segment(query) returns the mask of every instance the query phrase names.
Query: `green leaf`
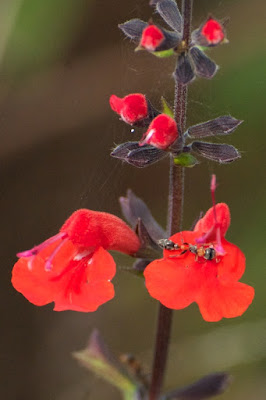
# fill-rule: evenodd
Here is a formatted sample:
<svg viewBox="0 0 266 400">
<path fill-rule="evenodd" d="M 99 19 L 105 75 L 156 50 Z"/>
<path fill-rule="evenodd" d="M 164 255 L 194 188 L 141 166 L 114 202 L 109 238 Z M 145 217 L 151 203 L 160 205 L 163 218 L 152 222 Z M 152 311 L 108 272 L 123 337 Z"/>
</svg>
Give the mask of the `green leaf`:
<svg viewBox="0 0 266 400">
<path fill-rule="evenodd" d="M 139 389 L 137 384 L 132 377 L 128 375 L 127 371 L 123 367 L 123 366 L 113 355 L 109 350 L 100 334 L 97 330 L 94 330 L 91 335 L 88 346 L 83 350 L 73 353 L 73 355 L 83 366 L 114 386 L 121 391 L 125 400 L 133 400 L 138 398 L 138 393 Z"/>
<path fill-rule="evenodd" d="M 162 107 L 162 113 L 166 114 L 172 118 L 174 118 L 174 113 L 170 106 L 168 104 L 164 97 L 162 95 L 161 100 L 163 109 Z"/>
<path fill-rule="evenodd" d="M 178 165 L 185 167 L 193 167 L 197 164 L 199 164 L 199 162 L 194 156 L 189 153 L 182 153 L 180 154 L 174 158 L 174 162 L 177 166 Z"/>
<path fill-rule="evenodd" d="M 159 58 L 165 58 L 175 55 L 175 53 L 173 49 L 169 49 L 169 50 L 160 51 L 152 52 L 152 54 Z"/>
<path fill-rule="evenodd" d="M 200 50 L 204 52 L 210 49 L 209 48 L 209 47 L 197 45 L 198 46 L 194 46 L 196 47 Z"/>
</svg>

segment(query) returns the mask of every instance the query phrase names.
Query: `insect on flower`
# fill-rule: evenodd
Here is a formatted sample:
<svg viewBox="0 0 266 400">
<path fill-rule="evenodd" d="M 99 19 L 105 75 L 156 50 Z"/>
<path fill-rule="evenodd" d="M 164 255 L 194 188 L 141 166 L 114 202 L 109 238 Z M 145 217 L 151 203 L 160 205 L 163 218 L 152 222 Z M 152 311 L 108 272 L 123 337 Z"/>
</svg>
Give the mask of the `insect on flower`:
<svg viewBox="0 0 266 400">
<path fill-rule="evenodd" d="M 211 260 L 216 259 L 217 263 L 219 260 L 217 257 L 217 253 L 213 245 L 214 244 L 197 245 L 193 245 L 188 243 L 184 243 L 180 245 L 168 239 L 160 239 L 158 242 L 159 246 L 164 249 L 170 251 L 179 250 L 181 251 L 180 255 L 184 254 L 188 251 L 196 255 L 196 262 L 200 256 L 201 257 L 202 257 L 206 260 Z M 178 257 L 178 255 L 176 255 L 172 257 Z"/>
<path fill-rule="evenodd" d="M 230 225 L 230 214 L 229 207 L 224 203 L 215 204 L 215 197 L 216 181 L 214 175 L 211 182 L 211 190 L 213 205 L 197 223 L 193 231 L 183 231 L 175 234 L 168 239 L 159 240 L 159 244 L 164 250 L 163 258 L 152 262 L 146 267 L 144 274 L 148 291 L 151 296 L 158 300 L 165 306 L 172 309 L 182 309 L 194 302 L 198 304 L 201 314 L 206 321 L 218 321 L 222 318 L 232 318 L 242 315 L 250 305 L 254 297 L 254 288 L 239 281 L 245 270 L 245 256 L 239 248 L 225 239 L 225 235 Z"/>
</svg>

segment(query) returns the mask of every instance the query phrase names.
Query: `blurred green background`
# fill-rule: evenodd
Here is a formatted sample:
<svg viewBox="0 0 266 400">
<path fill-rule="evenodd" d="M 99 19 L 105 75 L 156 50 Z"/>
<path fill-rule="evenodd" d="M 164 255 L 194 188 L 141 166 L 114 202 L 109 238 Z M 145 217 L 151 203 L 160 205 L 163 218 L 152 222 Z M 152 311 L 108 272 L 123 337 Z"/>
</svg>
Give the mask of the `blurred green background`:
<svg viewBox="0 0 266 400">
<path fill-rule="evenodd" d="M 157 305 L 147 294 L 143 281 L 122 271 L 115 277 L 116 298 L 92 314 L 69 312 L 55 313 L 50 306 L 39 308 L 27 302 L 10 284 L 11 269 L 16 259 L 16 252 L 29 248 L 54 234 L 72 211 L 84 207 L 120 214 L 117 198 L 131 188 L 150 205 L 154 215 L 164 225 L 166 218 L 168 179 L 167 161 L 143 170 L 135 169 L 108 157 L 113 144 L 133 138 L 129 128 L 111 112 L 108 103 L 110 94 L 125 95 L 131 92 L 144 92 L 157 107 L 162 95 L 173 102 L 173 59 L 157 59 L 143 52 L 134 53 L 134 45 L 125 39 L 117 27 L 118 23 L 134 17 L 148 19 L 152 13 L 147 0 L 0 0 L 0 97 L 1 167 L 0 174 L 1 238 L 3 258 L 0 295 L 1 313 L 0 369 L 1 379 L 0 398 L 21 400 L 118 399 L 118 393 L 81 368 L 71 356 L 71 352 L 83 348 L 93 327 L 98 327 L 115 353 L 130 352 L 141 358 L 149 369 Z M 246 252 L 247 270 L 243 280 L 256 288 L 256 299 L 242 318 L 206 324 L 202 319 L 196 305 L 175 313 L 172 341 L 165 387 L 170 389 L 192 381 L 209 372 L 226 370 L 235 376 L 232 388 L 220 398 L 228 400 L 266 399 L 266 290 L 265 248 L 266 220 L 265 161 L 266 141 L 265 137 L 266 47 L 265 19 L 266 7 L 264 0 L 195 0 L 194 29 L 210 12 L 218 18 L 230 16 L 228 27 L 229 44 L 211 51 L 211 55 L 221 67 L 213 82 L 198 80 L 189 88 L 188 124 L 198 123 L 228 113 L 246 122 L 227 140 L 242 151 L 242 159 L 232 165 L 221 166 L 206 161 L 186 173 L 186 187 L 184 227 L 188 229 L 200 210 L 206 210 L 210 205 L 209 183 L 211 174 L 216 172 L 219 185 L 216 199 L 229 203 L 232 214 L 232 224 L 227 238 Z M 128 258 L 115 256 L 118 265 L 130 265 Z"/>
</svg>

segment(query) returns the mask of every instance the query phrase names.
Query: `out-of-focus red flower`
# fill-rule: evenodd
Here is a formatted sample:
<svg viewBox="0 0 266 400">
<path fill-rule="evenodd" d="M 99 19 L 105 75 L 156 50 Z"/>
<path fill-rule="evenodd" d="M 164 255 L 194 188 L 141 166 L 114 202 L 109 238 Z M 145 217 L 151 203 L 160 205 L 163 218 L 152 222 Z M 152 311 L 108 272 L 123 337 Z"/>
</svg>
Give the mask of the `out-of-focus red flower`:
<svg viewBox="0 0 266 400">
<path fill-rule="evenodd" d="M 71 310 L 86 312 L 94 311 L 101 305 L 114 297 L 114 288 L 110 281 L 115 274 L 116 269 L 114 260 L 106 250 L 116 250 L 128 254 L 134 254 L 138 249 L 140 245 L 138 237 L 122 220 L 115 216 L 107 213 L 83 209 L 75 211 L 64 224 L 58 234 L 30 250 L 18 254 L 19 259 L 13 268 L 12 277 L 12 283 L 15 289 L 20 292 L 32 303 L 39 306 L 45 305 L 51 302 L 55 303 L 54 311 Z"/>
<path fill-rule="evenodd" d="M 110 96 L 110 105 L 113 111 L 119 114 L 124 121 L 129 124 L 133 124 L 147 117 L 148 117 L 148 106 L 147 101 L 145 95 L 138 93 L 130 94 L 121 99 L 115 95 Z"/>
<path fill-rule="evenodd" d="M 213 46 L 217 45 L 223 41 L 225 37 L 224 29 L 222 25 L 216 20 L 210 17 L 202 27 L 201 29 L 201 33 L 205 38 L 208 43 L 208 44 Z"/>
<path fill-rule="evenodd" d="M 140 42 L 140 46 L 144 48 L 149 51 L 156 51 L 157 48 L 161 45 L 165 38 L 165 37 L 162 31 L 155 25 L 149 25 L 143 30 L 142 35 Z"/>
<path fill-rule="evenodd" d="M 178 130 L 177 125 L 173 118 L 165 114 L 161 114 L 154 118 L 139 144 L 141 147 L 145 144 L 149 144 L 160 149 L 164 150 L 168 148 L 169 146 L 173 144 L 178 137 Z"/>
<path fill-rule="evenodd" d="M 146 267 L 144 274 L 146 281 L 146 286 L 151 296 L 158 300 L 167 307 L 173 309 L 182 309 L 194 302 L 198 304 L 201 314 L 206 321 L 218 321 L 223 318 L 232 318 L 242 315 L 251 303 L 254 296 L 254 291 L 252 287 L 238 281 L 243 275 L 245 268 L 245 256 L 237 246 L 228 242 L 224 237 L 230 224 L 230 214 L 228 206 L 222 202 L 208 210 L 204 217 L 200 219 L 193 231 L 184 231 L 174 235 L 169 239 L 184 249 L 172 250 L 164 250 L 164 259 L 155 260 Z M 189 250 L 188 244 L 195 247 L 199 250 L 214 249 L 217 255 L 212 259 L 207 259 Z"/>
</svg>

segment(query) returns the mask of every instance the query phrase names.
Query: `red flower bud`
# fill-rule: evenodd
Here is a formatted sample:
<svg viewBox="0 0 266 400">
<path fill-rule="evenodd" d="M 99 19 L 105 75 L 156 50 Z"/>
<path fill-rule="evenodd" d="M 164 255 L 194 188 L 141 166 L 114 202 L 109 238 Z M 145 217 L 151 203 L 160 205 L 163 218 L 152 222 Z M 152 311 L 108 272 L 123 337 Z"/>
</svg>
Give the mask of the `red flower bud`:
<svg viewBox="0 0 266 400">
<path fill-rule="evenodd" d="M 164 150 L 168 148 L 172 144 L 173 144 L 178 137 L 178 130 L 177 125 L 173 118 L 165 114 L 160 114 L 152 121 L 147 131 L 144 135 L 139 145 L 142 146 L 145 144 L 149 144 L 160 149 Z"/>
<path fill-rule="evenodd" d="M 161 45 L 165 38 L 164 34 L 163 33 L 157 26 L 153 25 L 150 25 L 143 30 L 141 39 L 140 44 L 142 47 L 149 51 L 156 51 L 157 48 Z"/>
<path fill-rule="evenodd" d="M 222 25 L 216 20 L 212 18 L 209 18 L 206 23 L 202 26 L 201 31 L 201 33 L 205 38 L 209 45 L 217 45 L 224 40 L 225 36 L 224 29 Z"/>
<path fill-rule="evenodd" d="M 110 96 L 110 105 L 113 111 L 119 114 L 124 121 L 129 124 L 133 124 L 147 117 L 148 117 L 148 106 L 145 95 L 138 93 L 134 94 L 130 94 L 121 99 L 115 95 Z"/>
</svg>

